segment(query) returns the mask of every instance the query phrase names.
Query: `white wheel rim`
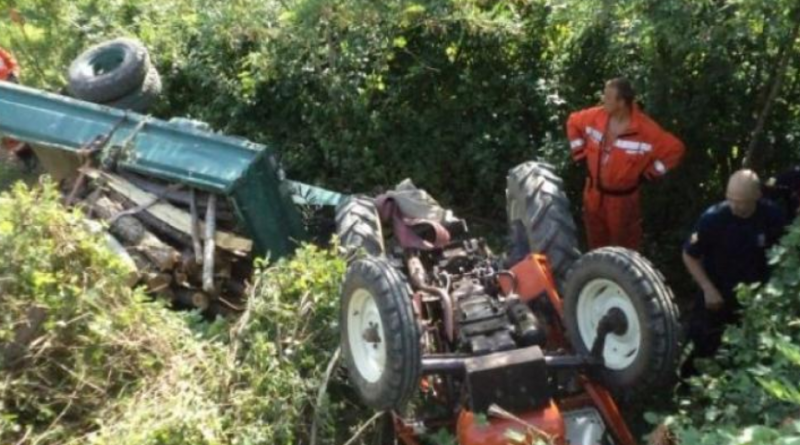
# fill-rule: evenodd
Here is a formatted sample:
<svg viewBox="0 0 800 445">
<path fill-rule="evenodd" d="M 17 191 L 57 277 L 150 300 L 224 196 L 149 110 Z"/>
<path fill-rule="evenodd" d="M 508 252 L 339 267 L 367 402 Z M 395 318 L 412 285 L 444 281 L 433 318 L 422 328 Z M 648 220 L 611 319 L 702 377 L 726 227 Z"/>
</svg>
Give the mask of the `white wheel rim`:
<svg viewBox="0 0 800 445">
<path fill-rule="evenodd" d="M 371 383 L 377 382 L 384 372 L 386 360 L 386 352 L 385 335 L 378 308 L 373 295 L 367 290 L 362 288 L 355 291 L 349 302 L 347 317 L 348 341 L 353 360 L 360 375 L 367 381 Z"/>
<path fill-rule="evenodd" d="M 576 319 L 579 331 L 583 341 L 587 348 L 591 348 L 595 340 L 599 323 L 603 316 L 612 308 L 617 308 L 623 313 L 627 321 L 627 329 L 621 336 L 610 332 L 606 338 L 603 354 L 606 367 L 615 370 L 625 369 L 633 363 L 638 355 L 641 345 L 641 328 L 636 310 L 630 297 L 618 284 L 606 279 L 595 279 L 586 284 L 581 291 L 578 299 Z"/>
</svg>

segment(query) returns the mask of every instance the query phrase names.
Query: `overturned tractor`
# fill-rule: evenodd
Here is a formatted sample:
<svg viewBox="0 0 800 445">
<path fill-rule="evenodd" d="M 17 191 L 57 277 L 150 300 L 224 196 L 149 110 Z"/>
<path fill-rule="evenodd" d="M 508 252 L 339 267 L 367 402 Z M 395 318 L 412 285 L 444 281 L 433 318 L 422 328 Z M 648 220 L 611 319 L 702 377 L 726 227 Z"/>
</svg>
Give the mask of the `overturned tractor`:
<svg viewBox="0 0 800 445">
<path fill-rule="evenodd" d="M 509 171 L 507 192 L 511 247 L 508 256 L 494 256 L 483 240 L 471 237 L 465 222 L 449 215 L 435 222 L 404 213 L 401 201 L 384 195 L 377 201 L 364 197 L 353 197 L 338 207 L 337 232 L 349 258 L 341 305 L 342 348 L 351 383 L 366 406 L 393 412 L 395 438 L 408 445 L 418 443 L 422 433 L 448 428 L 462 445 L 483 444 L 631 444 L 635 442 L 616 406 L 613 395 L 648 390 L 672 381 L 680 353 L 678 311 L 662 275 L 641 254 L 621 248 L 602 248 L 581 256 L 577 248 L 576 231 L 560 181 L 550 166 L 530 161 Z"/>
</svg>

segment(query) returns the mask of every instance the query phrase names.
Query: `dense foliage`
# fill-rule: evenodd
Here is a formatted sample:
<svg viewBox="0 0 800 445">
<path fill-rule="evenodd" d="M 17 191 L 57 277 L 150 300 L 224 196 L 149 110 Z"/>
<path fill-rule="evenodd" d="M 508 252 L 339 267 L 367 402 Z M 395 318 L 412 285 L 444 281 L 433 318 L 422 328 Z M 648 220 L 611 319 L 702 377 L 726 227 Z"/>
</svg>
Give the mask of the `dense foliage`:
<svg viewBox="0 0 800 445">
<path fill-rule="evenodd" d="M 596 103 L 604 79 L 622 74 L 633 79 L 645 110 L 686 142 L 689 152 L 682 166 L 663 182 L 648 186 L 645 197 L 646 255 L 654 260 L 683 298 L 692 289 L 680 264 L 679 246 L 701 209 L 720 197 L 725 177 L 740 165 L 785 61 L 785 75 L 755 149 L 761 174 L 770 175 L 800 159 L 800 55 L 794 33 L 800 8 L 795 0 L 507 0 L 401 0 L 389 2 L 362 0 L 6 0 L 0 7 L 0 45 L 13 51 L 23 64 L 23 83 L 61 92 L 67 65 L 84 47 L 111 37 L 132 34 L 148 44 L 165 82 L 165 96 L 153 112 L 159 116 L 185 115 L 208 121 L 215 128 L 276 146 L 291 177 L 343 191 L 373 191 L 408 176 L 466 218 L 502 230 L 504 172 L 523 160 L 538 156 L 556 164 L 567 181 L 577 210 L 582 171 L 570 166 L 562 126 L 569 111 Z M 268 442 L 294 441 L 308 426 L 294 424 L 309 407 L 303 401 L 279 406 L 261 396 L 281 389 L 262 374 L 281 372 L 290 389 L 305 394 L 317 383 L 327 359 L 313 351 L 292 345 L 290 317 L 304 297 L 305 289 L 288 287 L 277 307 L 255 299 L 251 320 L 260 330 L 240 329 L 253 337 L 234 355 L 258 368 L 260 375 L 232 372 L 228 386 L 180 395 L 171 382 L 208 378 L 191 363 L 169 375 L 159 358 L 132 363 L 122 382 L 146 383 L 113 386 L 106 393 L 128 399 L 134 416 L 120 407 L 101 418 L 121 415 L 127 432 L 148 435 L 143 423 L 187 430 L 213 444 L 230 425 Z M 740 443 L 774 441 L 780 426 L 797 408 L 781 400 L 797 395 L 793 343 L 797 345 L 797 232 L 793 232 L 775 256 L 779 271 L 770 286 L 742 293 L 750 308 L 742 328 L 729 333 L 724 360 L 701 385 L 706 389 L 701 401 L 693 397 L 674 420 L 684 443 Z M 33 424 L 20 424 L 6 400 L 1 421 L 14 427 L 13 438 L 37 433 L 56 419 L 65 425 L 75 419 L 61 414 L 67 402 L 15 400 L 12 408 L 35 414 Z M 158 400 L 169 400 L 168 406 L 187 407 L 200 418 L 220 418 L 218 425 L 154 414 Z M 313 292 L 320 321 L 334 313 L 326 296 L 336 277 L 325 275 Z M 342 267 L 323 251 L 304 260 L 336 264 L 319 269 Z M 190 329 L 169 318 L 160 333 Z M 230 354 L 208 362 L 229 372 Z M 281 269 L 295 278 L 304 272 L 287 262 Z M 220 394 L 236 394 L 233 404 L 218 405 Z M 273 317 L 280 321 L 278 331 L 260 322 Z M 167 343 L 175 350 L 209 347 Z M 76 381 L 64 388 L 91 392 Z M 762 424 L 768 429 L 740 429 L 747 424 Z M 169 440 L 146 437 L 138 443 Z M 225 411 L 221 417 L 207 415 L 217 409 Z M 254 357 L 280 357 L 263 363 Z M 221 332 L 217 341 L 233 341 Z M 342 434 L 325 426 L 325 434 Z M 285 359 L 290 351 L 300 360 Z M 301 376 L 312 379 L 304 387 Z"/>
<path fill-rule="evenodd" d="M 569 167 L 563 125 L 569 111 L 596 103 L 604 79 L 621 74 L 633 79 L 645 110 L 684 140 L 690 151 L 682 167 L 664 182 L 649 187 L 645 198 L 646 254 L 657 261 L 682 292 L 678 247 L 699 211 L 719 197 L 726 175 L 740 164 L 785 55 L 786 73 L 756 148 L 763 173 L 770 174 L 800 157 L 795 143 L 800 131 L 800 53 L 791 37 L 798 10 L 794 0 L 632 0 L 623 2 L 572 0 L 404 0 L 384 3 L 365 0 L 114 0 L 8 0 L 0 13 L 0 46 L 11 49 L 23 63 L 23 82 L 59 92 L 69 63 L 86 46 L 114 36 L 131 35 L 144 39 L 165 79 L 165 97 L 154 112 L 161 116 L 188 115 L 210 122 L 217 129 L 276 145 L 292 177 L 343 191 L 372 191 L 408 177 L 471 220 L 502 230 L 504 176 L 509 167 L 536 156 L 560 165 L 577 202 L 582 171 Z"/>
<path fill-rule="evenodd" d="M 42 188 L 30 189 L 21 184 L 0 196 L 0 269 L 0 373 L 0 443 L 36 444 L 271 444 L 308 443 L 314 421 L 318 443 L 340 443 L 347 439 L 365 414 L 349 400 L 340 374 L 326 375 L 327 366 L 338 343 L 337 296 L 344 265 L 333 252 L 306 246 L 293 259 L 259 269 L 245 314 L 233 323 L 222 319 L 209 325 L 196 314 L 177 313 L 127 287 L 127 272 L 105 245 L 103 236 L 88 231 L 81 213 L 64 211 L 55 187 L 47 181 Z M 318 399 L 321 385 L 328 378 L 327 391 Z"/>
</svg>

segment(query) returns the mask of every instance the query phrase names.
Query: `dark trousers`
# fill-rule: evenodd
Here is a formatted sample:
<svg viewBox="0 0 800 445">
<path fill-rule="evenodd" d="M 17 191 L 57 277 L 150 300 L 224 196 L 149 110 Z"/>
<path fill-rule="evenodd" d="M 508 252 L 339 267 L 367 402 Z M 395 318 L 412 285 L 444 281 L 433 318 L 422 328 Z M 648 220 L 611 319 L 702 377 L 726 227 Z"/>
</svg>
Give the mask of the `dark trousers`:
<svg viewBox="0 0 800 445">
<path fill-rule="evenodd" d="M 721 345 L 722 337 L 727 326 L 737 323 L 740 317 L 734 296 L 725 299 L 725 304 L 718 312 L 706 309 L 704 299 L 701 295 L 696 301 L 689 321 L 688 336 L 693 345 L 693 350 L 683 365 L 681 371 L 681 378 L 687 378 L 698 374 L 695 364 L 695 359 L 713 357 Z"/>
</svg>

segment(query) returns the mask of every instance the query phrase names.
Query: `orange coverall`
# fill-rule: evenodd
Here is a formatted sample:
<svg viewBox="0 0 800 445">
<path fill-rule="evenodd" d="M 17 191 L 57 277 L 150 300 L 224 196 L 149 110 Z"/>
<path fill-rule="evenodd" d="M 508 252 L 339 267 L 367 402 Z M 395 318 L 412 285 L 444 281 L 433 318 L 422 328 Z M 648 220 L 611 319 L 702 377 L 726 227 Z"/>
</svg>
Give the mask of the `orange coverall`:
<svg viewBox="0 0 800 445">
<path fill-rule="evenodd" d="M 602 106 L 589 108 L 571 114 L 567 122 L 567 130 L 573 161 L 586 163 L 588 173 L 583 196 L 583 211 L 589 249 L 612 245 L 638 250 L 642 235 L 639 186 L 643 179 L 653 180 L 659 178 L 678 165 L 685 151 L 683 143 L 672 134 L 664 130 L 634 104 L 632 109 L 628 128 L 613 141 L 607 134 L 609 115 Z"/>
<path fill-rule="evenodd" d="M 8 80 L 12 76 L 19 78 L 19 67 L 16 61 L 12 55 L 0 47 L 0 81 L 4 81 Z"/>
<path fill-rule="evenodd" d="M 12 55 L 0 47 L 0 81 L 18 80 L 19 75 L 19 65 Z M 0 137 L 0 147 L 14 153 L 18 152 L 25 145 L 18 141 L 8 138 Z"/>
</svg>

